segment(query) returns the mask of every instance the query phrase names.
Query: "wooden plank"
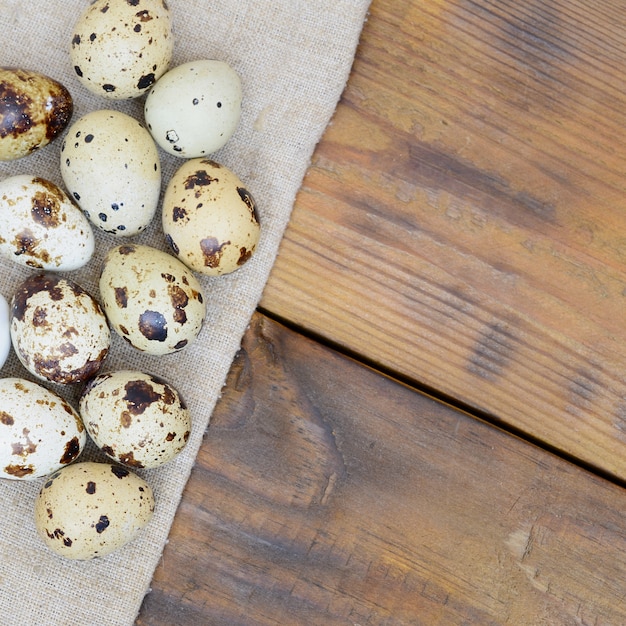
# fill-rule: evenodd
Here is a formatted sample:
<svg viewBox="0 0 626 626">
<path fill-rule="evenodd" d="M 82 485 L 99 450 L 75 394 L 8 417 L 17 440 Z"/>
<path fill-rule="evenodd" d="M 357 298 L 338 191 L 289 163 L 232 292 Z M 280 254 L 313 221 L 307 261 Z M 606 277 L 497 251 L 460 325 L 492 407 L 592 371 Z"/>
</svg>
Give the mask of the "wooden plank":
<svg viewBox="0 0 626 626">
<path fill-rule="evenodd" d="M 137 622 L 138 626 L 257 625 L 410 625 L 513 624 L 517 625 L 626 624 L 623 580 L 626 575 L 626 493 L 618 487 L 358 364 L 257 315 L 248 331 L 207 434 L 155 577 Z"/>
<path fill-rule="evenodd" d="M 299 197 L 278 259 L 263 298 L 261 310 L 299 326 L 369 360 L 377 366 L 425 386 L 626 480 L 626 322 L 626 90 L 626 17 L 621 1 L 557 0 L 553 2 L 495 0 L 374 0 L 349 83 L 333 122 L 319 146 Z"/>
</svg>

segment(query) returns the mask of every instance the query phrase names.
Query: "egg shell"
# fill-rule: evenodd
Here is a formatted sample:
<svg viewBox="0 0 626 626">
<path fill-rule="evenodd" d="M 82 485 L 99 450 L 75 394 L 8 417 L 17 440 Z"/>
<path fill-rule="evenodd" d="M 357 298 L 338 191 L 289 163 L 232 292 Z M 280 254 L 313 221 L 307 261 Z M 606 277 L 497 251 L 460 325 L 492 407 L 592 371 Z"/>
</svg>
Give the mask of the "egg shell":
<svg viewBox="0 0 626 626">
<path fill-rule="evenodd" d="M 4 365 L 8 357 L 10 351 L 11 345 L 9 311 L 9 305 L 5 297 L 0 293 L 0 368 Z"/>
<path fill-rule="evenodd" d="M 232 272 L 246 263 L 255 251 L 260 237 L 260 227 L 255 200 L 235 173 L 226 167 L 212 160 L 197 158 L 186 161 L 174 174 L 167 185 L 162 206 L 162 227 L 170 247 L 180 260 L 191 269 L 206 275 L 215 276 Z"/>
<path fill-rule="evenodd" d="M 26 175 L 16 175 L 0 181 L 0 253 L 3 257 L 20 265 L 51 271 L 68 271 L 77 269 L 87 264 L 94 252 L 95 241 L 91 225 L 82 212 L 56 184 L 43 178 Z"/>
<path fill-rule="evenodd" d="M 240 77 L 228 63 L 218 60 L 197 60 L 180 65 L 170 70 L 159 79 L 147 95 L 144 107 L 144 115 L 147 126 L 159 146 L 168 153 L 183 158 L 191 158 L 209 155 L 224 146 L 236 131 L 241 115 L 242 89 Z"/>
<path fill-rule="evenodd" d="M 107 254 L 104 260 L 99 285 L 103 307 L 112 328 L 132 346 L 149 354 L 160 355 L 176 352 L 195 341 L 202 327 L 206 311 L 205 299 L 199 281 L 185 265 L 168 253 L 146 245 L 127 244 L 114 247 Z"/>
<path fill-rule="evenodd" d="M 73 407 L 55 393 L 36 383 L 16 377 L 0 379 L 0 396 L 2 400 L 2 407 L 0 411 L 0 477 L 8 479 L 31 480 L 48 475 L 76 460 L 83 450 L 86 442 L 87 434 L 80 417 Z"/>
<path fill-rule="evenodd" d="M 130 467 L 143 468 L 153 468 L 161 465 L 172 459 L 185 447 L 190 434 L 191 418 L 187 407 L 177 390 L 170 384 L 159 377 L 138 371 L 121 370 L 113 372 L 100 374 L 88 382 L 80 396 L 79 411 L 88 433 L 99 448 L 113 460 Z"/>
<path fill-rule="evenodd" d="M 91 222 L 102 231 L 123 237 L 135 235 L 145 229 L 152 221 L 158 205 L 161 187 L 161 166 L 157 147 L 149 132 L 141 123 L 130 116 L 117 111 L 104 109 L 91 112 L 82 117 L 69 128 L 61 149 L 60 170 L 66 188 Z"/>
<path fill-rule="evenodd" d="M 118 100 L 136 98 L 147 92 L 154 83 L 168 68 L 172 57 L 173 41 L 170 11 L 165 0 L 95 0 L 80 16 L 74 26 L 70 49 L 70 59 L 80 83 L 91 92 L 111 100 Z"/>
<path fill-rule="evenodd" d="M 61 384 L 82 382 L 99 372 L 108 353 L 111 337 L 106 318 L 98 302 L 86 291 L 75 282 L 55 274 L 46 273 L 31 276 L 19 285 L 11 301 L 10 320 L 10 329 L 12 344 L 20 361 L 28 371 L 38 378 Z"/>
<path fill-rule="evenodd" d="M 66 558 L 76 560 L 88 560 L 108 555 L 134 540 L 151 520 L 155 506 L 153 490 L 145 480 L 126 468 L 113 464 L 84 461 L 75 463 L 52 474 L 42 487 L 36 499 L 34 509 L 35 526 L 45 545 L 54 552 Z"/>
<path fill-rule="evenodd" d="M 59 82 L 41 73 L 25 69 L 0 67 L 0 161 L 7 161 L 22 158 L 47 145 L 63 132 L 69 123 L 73 113 L 73 99 L 66 87 Z"/>
</svg>

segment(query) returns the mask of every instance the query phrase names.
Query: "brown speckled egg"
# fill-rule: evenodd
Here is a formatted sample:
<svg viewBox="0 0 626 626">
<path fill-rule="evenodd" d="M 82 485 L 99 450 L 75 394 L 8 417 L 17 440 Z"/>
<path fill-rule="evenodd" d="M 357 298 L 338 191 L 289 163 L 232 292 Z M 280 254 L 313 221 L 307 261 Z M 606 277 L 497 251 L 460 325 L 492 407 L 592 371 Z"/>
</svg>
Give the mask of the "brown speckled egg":
<svg viewBox="0 0 626 626">
<path fill-rule="evenodd" d="M 152 518 L 155 506 L 153 491 L 146 481 L 126 468 L 118 465 L 86 461 L 75 463 L 52 474 L 42 487 L 35 503 L 34 513 L 36 529 L 46 546 L 54 552 L 69 559 L 78 560 L 87 560 L 105 556 L 119 549 L 136 538 Z"/>
<path fill-rule="evenodd" d="M 94 250 L 95 242 L 91 225 L 82 212 L 57 185 L 43 178 L 26 175 L 16 175 L 0 181 L 0 254 L 9 260 L 21 265 L 52 271 L 68 271 L 82 267 L 90 260 Z"/>
<path fill-rule="evenodd" d="M 106 318 L 97 301 L 79 285 L 72 281 L 54 274 L 38 274 L 27 278 L 17 289 L 10 304 L 10 330 L 13 347 L 21 363 L 36 377 L 60 384 L 75 383 L 85 381 L 99 371 L 108 353 L 111 337 Z"/>
<path fill-rule="evenodd" d="M 173 43 L 170 12 L 165 0 L 94 0 L 77 20 L 72 36 L 70 52 L 71 63 L 81 84 L 90 91 L 105 98 L 119 100 L 139 97 L 146 92 L 167 69 L 172 57 Z"/>
<path fill-rule="evenodd" d="M 176 456 L 185 446 L 190 435 L 191 421 L 188 409 L 180 395 L 174 387 L 159 377 L 138 371 L 121 370 L 109 373 L 103 373 L 88 382 L 79 399 L 79 411 L 88 433 L 99 448 L 113 460 L 130 467 L 152 468 L 162 465 Z"/>
<path fill-rule="evenodd" d="M 47 76 L 30 70 L 4 67 L 0 67 L 0 161 L 15 160 L 26 156 L 47 145 L 63 132 L 72 117 L 73 111 L 73 101 L 70 93 L 62 84 Z"/>
<path fill-rule="evenodd" d="M 53 392 L 36 383 L 16 377 L 0 379 L 0 398 L 2 399 L 0 413 L 0 478 L 29 480 L 45 476 L 74 461 L 81 453 L 86 442 L 86 431 L 78 414 L 70 404 Z"/>
<path fill-rule="evenodd" d="M 197 158 L 186 161 L 173 175 L 167 187 L 162 206 L 162 225 L 167 240 L 172 250 L 185 265 L 202 274 L 215 276 L 232 272 L 244 265 L 256 250 L 260 235 L 260 228 L 255 201 L 238 177 L 228 168 L 210 159 Z"/>
<path fill-rule="evenodd" d="M 100 278 L 99 286 L 103 307 L 110 324 L 115 331 L 134 347 L 152 355 L 163 355 L 179 351 L 194 341 L 201 330 L 206 312 L 206 306 L 201 285 L 193 274 L 185 265 L 168 253 L 146 245 L 128 244 L 112 248 L 105 257 Z"/>
</svg>

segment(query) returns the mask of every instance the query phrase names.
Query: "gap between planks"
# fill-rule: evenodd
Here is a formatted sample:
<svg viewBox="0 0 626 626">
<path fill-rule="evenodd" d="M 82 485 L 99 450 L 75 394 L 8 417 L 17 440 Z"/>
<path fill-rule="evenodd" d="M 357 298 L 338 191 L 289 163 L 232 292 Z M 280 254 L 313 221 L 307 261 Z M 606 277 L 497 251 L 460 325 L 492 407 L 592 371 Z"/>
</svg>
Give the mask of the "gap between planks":
<svg viewBox="0 0 626 626">
<path fill-rule="evenodd" d="M 413 390 L 418 393 L 429 397 L 492 427 L 571 464 L 619 487 L 626 488 L 626 480 L 591 463 L 585 461 L 524 431 L 504 422 L 496 415 L 482 411 L 462 401 L 405 374 L 400 371 L 386 366 L 346 346 L 287 319 L 260 305 L 257 310 L 260 314 L 292 331 L 325 347 Z"/>
</svg>

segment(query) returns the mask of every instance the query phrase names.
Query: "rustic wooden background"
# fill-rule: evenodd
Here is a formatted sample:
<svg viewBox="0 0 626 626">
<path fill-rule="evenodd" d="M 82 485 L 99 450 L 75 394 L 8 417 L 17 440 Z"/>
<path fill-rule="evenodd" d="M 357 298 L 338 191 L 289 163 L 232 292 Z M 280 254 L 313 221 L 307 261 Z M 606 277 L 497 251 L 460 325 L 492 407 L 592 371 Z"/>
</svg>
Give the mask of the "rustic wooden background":
<svg viewBox="0 0 626 626">
<path fill-rule="evenodd" d="M 626 325 L 623 315 L 626 287 L 626 4 L 617 1 L 373 0 L 348 86 L 306 177 L 273 272 L 211 424 L 137 625 L 193 624 L 512 625 L 626 625 Z"/>
</svg>

